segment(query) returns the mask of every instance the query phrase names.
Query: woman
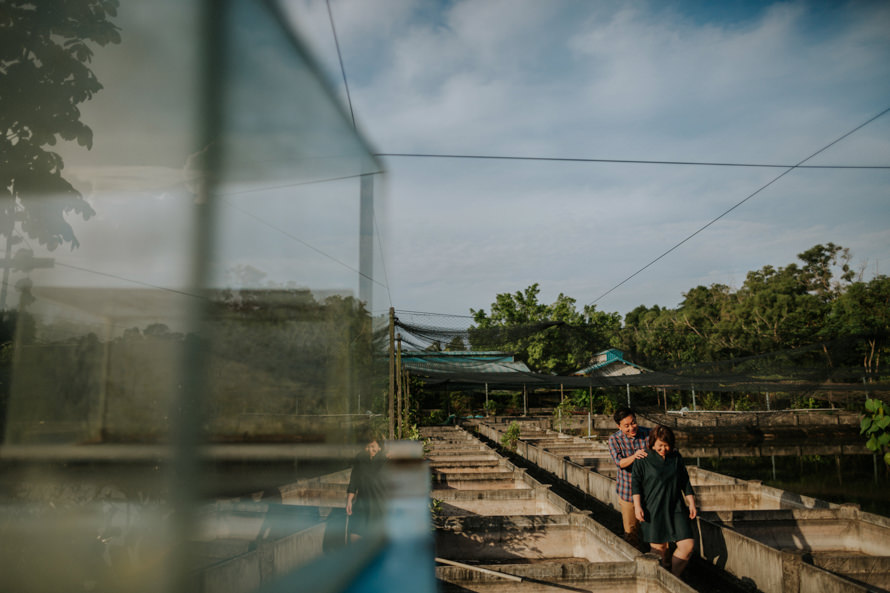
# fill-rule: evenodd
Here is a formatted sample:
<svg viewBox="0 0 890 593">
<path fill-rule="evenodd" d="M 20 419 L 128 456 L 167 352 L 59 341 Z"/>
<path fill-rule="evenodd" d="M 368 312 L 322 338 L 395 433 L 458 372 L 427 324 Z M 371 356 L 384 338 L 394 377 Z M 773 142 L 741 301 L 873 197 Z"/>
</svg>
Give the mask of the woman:
<svg viewBox="0 0 890 593">
<path fill-rule="evenodd" d="M 676 542 L 676 549 L 670 561 L 670 567 L 673 574 L 679 576 L 683 571 L 692 553 L 694 544 L 692 522 L 697 516 L 694 494 L 683 459 L 674 447 L 675 437 L 670 428 L 661 425 L 654 428 L 649 435 L 649 452 L 647 456 L 634 462 L 632 472 L 632 496 L 636 518 L 640 522 L 643 541 L 650 543 L 651 548 L 661 556 L 663 566 L 668 567 L 667 553 L 670 542 Z"/>
<path fill-rule="evenodd" d="M 385 506 L 385 489 L 383 475 L 383 469 L 385 462 L 385 455 L 381 453 L 381 448 L 376 438 L 372 438 L 366 445 L 363 452 L 358 455 L 353 466 L 347 491 L 346 510 L 348 520 L 349 540 L 355 541 L 371 533 L 375 526 L 383 517 Z"/>
</svg>

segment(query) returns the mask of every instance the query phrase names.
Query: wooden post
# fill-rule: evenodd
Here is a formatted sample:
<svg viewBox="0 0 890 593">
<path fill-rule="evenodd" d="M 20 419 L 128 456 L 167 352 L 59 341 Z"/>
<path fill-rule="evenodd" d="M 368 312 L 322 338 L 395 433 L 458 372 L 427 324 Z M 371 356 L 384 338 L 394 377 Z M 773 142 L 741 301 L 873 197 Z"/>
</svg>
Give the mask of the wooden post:
<svg viewBox="0 0 890 593">
<path fill-rule="evenodd" d="M 409 417 L 410 401 L 410 372 L 406 368 L 405 373 L 405 393 L 404 416 L 407 423 Z"/>
<path fill-rule="evenodd" d="M 395 433 L 395 426 L 394 422 L 395 418 L 394 402 L 395 388 L 395 318 L 394 309 L 392 306 L 389 311 L 389 372 L 388 409 L 388 439 L 394 439 Z"/>
<path fill-rule="evenodd" d="M 488 384 L 486 381 L 485 386 L 485 405 L 484 405 L 486 417 L 487 416 L 489 415 L 489 408 L 488 404 L 489 398 Z"/>
<path fill-rule="evenodd" d="M 523 384 L 523 416 L 527 416 L 527 388 L 526 384 Z"/>
</svg>

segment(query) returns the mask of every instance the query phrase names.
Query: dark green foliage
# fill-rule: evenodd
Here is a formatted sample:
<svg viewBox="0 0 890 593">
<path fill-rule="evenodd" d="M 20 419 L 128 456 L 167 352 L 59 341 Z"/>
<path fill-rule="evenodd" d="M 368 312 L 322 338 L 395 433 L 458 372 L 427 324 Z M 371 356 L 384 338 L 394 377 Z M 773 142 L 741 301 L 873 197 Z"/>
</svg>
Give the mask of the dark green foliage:
<svg viewBox="0 0 890 593">
<path fill-rule="evenodd" d="M 498 294 L 489 314 L 482 310 L 471 310 L 475 323 L 469 330 L 469 341 L 473 350 L 498 350 L 513 353 L 533 371 L 548 374 L 566 374 L 578 370 L 589 363 L 594 354 L 610 347 L 610 342 L 620 330 L 620 314 L 597 312 L 594 306 L 585 306 L 581 313 L 575 309 L 575 299 L 560 294 L 554 303 L 547 305 L 538 302 L 539 288 L 537 283 L 520 292 Z"/>
<path fill-rule="evenodd" d="M 888 330 L 890 326 L 890 279 L 881 275 L 868 282 L 854 281 L 848 250 L 831 243 L 816 246 L 800 254 L 801 265 L 793 263 L 779 268 L 768 266 L 749 272 L 743 285 L 735 291 L 724 285 L 698 286 L 685 293 L 683 302 L 675 309 L 641 306 L 628 313 L 619 344 L 635 362 L 657 370 L 689 370 L 691 374 L 747 374 L 773 379 L 799 379 L 842 382 L 879 381 L 881 353 L 886 353 Z"/>
<path fill-rule="evenodd" d="M 520 437 L 520 427 L 519 423 L 514 421 L 508 427 L 501 437 L 501 445 L 510 451 L 515 451 Z"/>
<path fill-rule="evenodd" d="M 81 121 L 78 106 L 103 88 L 88 66 L 93 56 L 92 44 L 103 46 L 120 42 L 119 29 L 107 19 L 116 15 L 117 0 L 76 0 L 36 2 L 24 0 L 6 0 L 0 9 L 0 116 L 0 199 L 0 233 L 10 239 L 18 222 L 25 233 L 50 249 L 67 243 L 76 248 L 78 242 L 64 215 L 74 213 L 89 219 L 95 212 L 86 200 L 61 174 L 64 165 L 59 154 L 45 149 L 60 140 L 73 141 L 89 149 L 93 142 L 93 131 Z M 40 199 L 53 196 L 51 201 Z"/>
<path fill-rule="evenodd" d="M 871 451 L 879 454 L 883 453 L 883 460 L 890 467 L 890 418 L 881 400 L 869 398 L 865 403 L 865 410 L 861 420 L 861 434 L 868 437 L 866 445 Z"/>
</svg>

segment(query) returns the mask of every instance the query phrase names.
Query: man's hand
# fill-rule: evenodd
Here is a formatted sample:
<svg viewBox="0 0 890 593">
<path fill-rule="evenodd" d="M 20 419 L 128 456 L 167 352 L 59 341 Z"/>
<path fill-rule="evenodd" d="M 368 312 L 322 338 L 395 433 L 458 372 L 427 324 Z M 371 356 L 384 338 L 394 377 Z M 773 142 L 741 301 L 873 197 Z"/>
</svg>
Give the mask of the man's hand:
<svg viewBox="0 0 890 593">
<path fill-rule="evenodd" d="M 635 451 L 633 455 L 631 457 L 635 459 L 636 460 L 642 459 L 647 457 L 647 451 L 643 449 L 642 449 Z"/>
</svg>

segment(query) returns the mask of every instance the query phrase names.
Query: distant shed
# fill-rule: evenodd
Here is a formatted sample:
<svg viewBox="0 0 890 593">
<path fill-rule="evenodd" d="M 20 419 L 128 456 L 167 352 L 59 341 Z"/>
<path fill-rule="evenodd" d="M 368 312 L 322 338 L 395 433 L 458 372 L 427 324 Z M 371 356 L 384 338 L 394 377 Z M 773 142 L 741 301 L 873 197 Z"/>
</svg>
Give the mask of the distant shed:
<svg viewBox="0 0 890 593">
<path fill-rule="evenodd" d="M 609 349 L 596 354 L 593 358 L 590 366 L 584 368 L 573 373 L 572 376 L 616 376 L 635 375 L 651 371 L 647 369 L 624 359 L 622 351 L 617 349 Z"/>
</svg>

